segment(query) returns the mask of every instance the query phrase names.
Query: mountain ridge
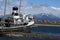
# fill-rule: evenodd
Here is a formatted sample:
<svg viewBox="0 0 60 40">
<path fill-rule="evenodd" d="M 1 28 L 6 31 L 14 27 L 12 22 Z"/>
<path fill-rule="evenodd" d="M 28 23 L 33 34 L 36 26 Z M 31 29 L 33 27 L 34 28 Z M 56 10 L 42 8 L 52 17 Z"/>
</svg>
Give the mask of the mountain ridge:
<svg viewBox="0 0 60 40">
<path fill-rule="evenodd" d="M 39 14 L 33 15 L 35 20 L 46 20 L 49 21 L 47 20 L 52 21 L 60 21 L 60 18 L 52 14 L 49 14 L 41 13 Z"/>
</svg>

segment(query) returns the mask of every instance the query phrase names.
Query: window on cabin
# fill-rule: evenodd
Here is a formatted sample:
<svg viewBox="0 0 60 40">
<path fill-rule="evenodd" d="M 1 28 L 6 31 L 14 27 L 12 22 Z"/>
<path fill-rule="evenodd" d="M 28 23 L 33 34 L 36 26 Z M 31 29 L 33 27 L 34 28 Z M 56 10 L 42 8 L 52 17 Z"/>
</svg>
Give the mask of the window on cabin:
<svg viewBox="0 0 60 40">
<path fill-rule="evenodd" d="M 19 13 L 15 13 L 15 16 L 19 15 L 17 14 Z"/>
</svg>

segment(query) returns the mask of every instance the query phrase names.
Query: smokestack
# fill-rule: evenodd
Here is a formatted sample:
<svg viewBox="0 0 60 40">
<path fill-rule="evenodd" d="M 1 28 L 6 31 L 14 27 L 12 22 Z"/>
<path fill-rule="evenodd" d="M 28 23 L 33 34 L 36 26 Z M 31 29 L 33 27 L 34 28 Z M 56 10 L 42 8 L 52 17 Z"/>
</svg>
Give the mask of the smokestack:
<svg viewBox="0 0 60 40">
<path fill-rule="evenodd" d="M 18 13 L 18 7 L 13 7 L 13 9 L 12 9 L 14 13 Z"/>
<path fill-rule="evenodd" d="M 18 7 L 13 7 L 13 8 L 12 11 L 13 9 L 12 15 L 18 15 Z"/>
</svg>

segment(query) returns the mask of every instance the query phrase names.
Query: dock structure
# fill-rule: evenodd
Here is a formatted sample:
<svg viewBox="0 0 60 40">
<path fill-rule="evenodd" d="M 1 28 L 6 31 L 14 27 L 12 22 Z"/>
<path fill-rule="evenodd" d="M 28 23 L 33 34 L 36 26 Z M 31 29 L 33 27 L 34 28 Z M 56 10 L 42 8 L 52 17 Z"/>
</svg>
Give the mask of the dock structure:
<svg viewBox="0 0 60 40">
<path fill-rule="evenodd" d="M 30 38 L 49 38 L 54 39 L 52 38 L 60 39 L 60 36 L 54 36 L 45 34 L 35 33 L 28 33 L 16 32 L 4 32 L 1 34 L 3 34 L 10 37 L 19 37 Z"/>
</svg>

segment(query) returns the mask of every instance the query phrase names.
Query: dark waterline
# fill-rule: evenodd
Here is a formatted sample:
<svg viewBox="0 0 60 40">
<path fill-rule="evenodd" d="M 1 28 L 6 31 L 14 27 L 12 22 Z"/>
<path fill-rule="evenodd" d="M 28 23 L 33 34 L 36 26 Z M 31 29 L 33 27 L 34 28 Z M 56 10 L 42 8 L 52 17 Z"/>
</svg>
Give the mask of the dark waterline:
<svg viewBox="0 0 60 40">
<path fill-rule="evenodd" d="M 52 38 L 54 39 L 44 38 L 28 38 L 16 37 L 0 37 L 0 40 L 58 40 L 60 39 Z"/>
</svg>

